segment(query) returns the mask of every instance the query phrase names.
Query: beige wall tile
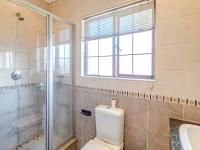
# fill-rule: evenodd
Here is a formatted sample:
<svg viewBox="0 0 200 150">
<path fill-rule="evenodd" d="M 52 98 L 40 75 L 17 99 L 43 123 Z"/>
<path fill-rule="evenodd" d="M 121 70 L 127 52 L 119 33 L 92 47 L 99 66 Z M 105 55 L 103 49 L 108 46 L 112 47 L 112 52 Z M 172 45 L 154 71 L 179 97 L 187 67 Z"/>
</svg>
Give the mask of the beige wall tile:
<svg viewBox="0 0 200 150">
<path fill-rule="evenodd" d="M 176 44 L 169 44 L 167 45 L 158 45 L 156 48 L 156 70 L 159 71 L 173 71 L 180 70 L 181 63 L 180 61 L 180 57 L 181 53 L 178 45 Z"/>
<path fill-rule="evenodd" d="M 88 110 L 92 111 L 93 115 L 95 113 L 95 109 L 94 108 L 99 105 L 100 101 L 100 97 L 98 93 L 92 92 L 92 95 L 90 91 L 85 91 L 82 98 L 82 108 Z"/>
<path fill-rule="evenodd" d="M 183 90 L 185 90 L 181 88 L 181 84 L 182 80 L 179 78 L 176 77 L 180 76 L 178 77 L 182 76 L 182 72 L 170 71 L 159 71 L 155 73 L 157 74 L 156 78 L 156 83 L 154 83 L 153 89 L 153 93 L 156 94 L 158 94 L 162 96 L 170 96 L 177 97 L 182 96 L 185 94 L 181 91 Z"/>
<path fill-rule="evenodd" d="M 140 100 L 136 98 L 124 96 L 122 97 L 120 97 L 120 107 L 125 110 L 125 126 L 135 128 L 142 128 L 144 131 L 147 130 L 147 101 L 143 99 L 141 100 Z"/>
<path fill-rule="evenodd" d="M 200 23 L 200 14 L 195 14 L 197 15 L 194 15 L 186 17 L 181 18 L 179 28 L 180 26 L 180 40 L 181 44 L 184 44 L 194 42 L 199 42 L 200 40 L 200 27 L 199 29 Z"/>
<path fill-rule="evenodd" d="M 184 17 L 185 16 L 191 15 L 195 14 L 200 13 L 200 1 L 198 0 L 191 0 L 193 1 L 189 0 L 181 0 L 180 3 L 180 15 Z"/>
<path fill-rule="evenodd" d="M 161 134 L 167 136 L 169 136 L 170 127 L 169 124 L 169 118 L 182 119 L 183 119 L 183 106 L 179 104 L 175 104 L 163 102 L 153 101 L 149 101 L 148 104 L 148 130 L 149 132 L 153 132 Z"/>
<path fill-rule="evenodd" d="M 73 109 L 74 113 L 79 114 L 80 114 L 83 103 L 83 91 L 80 89 L 76 89 L 75 91 L 73 105 L 76 107 Z"/>
<path fill-rule="evenodd" d="M 163 44 L 176 44 L 178 39 L 178 31 L 179 29 L 178 22 L 177 20 L 174 20 L 170 21 L 162 21 L 158 22 L 157 20 L 156 33 L 156 43 L 160 45 Z"/>
<path fill-rule="evenodd" d="M 148 143 L 148 150 L 169 150 L 170 148 L 170 137 L 166 135 L 160 134 L 156 132 L 148 132 L 148 140 L 149 138 Z"/>
<path fill-rule="evenodd" d="M 200 46 L 200 42 L 196 42 L 198 43 L 183 44 L 180 48 L 181 53 L 180 57 L 182 66 L 181 64 L 181 66 L 182 70 L 191 71 L 196 71 L 194 72 L 198 71 L 199 73 L 200 69 L 200 50 L 199 52 Z"/>
<path fill-rule="evenodd" d="M 126 128 L 124 134 L 125 132 L 125 143 L 124 150 L 146 150 L 147 148 L 147 134 L 146 130 L 143 130 L 143 128 L 138 127 L 140 128 L 134 127 L 136 128 Z"/>
<path fill-rule="evenodd" d="M 199 88 L 200 80 L 199 75 L 200 77 L 200 73 L 198 72 L 182 72 L 182 74 L 183 75 L 179 76 L 180 84 L 179 82 L 180 90 L 179 88 L 180 96 L 182 95 L 182 98 L 193 99 L 198 99 L 199 96 L 200 98 Z M 185 87 L 183 88 L 180 87 Z M 182 94 L 183 93 L 185 94 Z"/>
<path fill-rule="evenodd" d="M 96 135 L 96 129 L 95 116 L 94 115 L 89 117 L 83 116 L 83 135 L 84 137 L 88 137 L 89 135 L 89 138 L 94 138 Z"/>
<path fill-rule="evenodd" d="M 184 105 L 184 120 L 185 120 L 196 123 L 200 123 L 200 114 L 199 116 L 200 112 L 200 108 L 191 106 Z"/>
<path fill-rule="evenodd" d="M 100 104 L 102 105 L 106 105 L 110 106 L 111 104 L 111 100 L 114 99 L 117 101 L 117 105 L 119 105 L 120 100 L 119 95 L 106 94 L 104 93 L 105 94 L 100 94 Z"/>
<path fill-rule="evenodd" d="M 82 132 L 83 123 L 82 118 L 82 117 L 81 113 L 77 114 L 74 113 L 73 116 L 73 120 L 74 118 L 73 123 L 74 127 L 73 125 L 74 130 L 74 134 L 75 133 L 79 132 L 78 133 Z"/>
<path fill-rule="evenodd" d="M 180 6 L 179 0 L 167 0 L 169 1 L 161 0 L 156 0 L 156 14 L 157 20 L 173 20 L 178 18 L 179 16 L 179 6 L 180 8 L 179 4 Z"/>
<path fill-rule="evenodd" d="M 88 141 L 96 136 L 95 123 L 94 116 L 89 117 L 85 117 L 84 115 L 83 120 L 83 145 L 85 145 Z"/>
</svg>

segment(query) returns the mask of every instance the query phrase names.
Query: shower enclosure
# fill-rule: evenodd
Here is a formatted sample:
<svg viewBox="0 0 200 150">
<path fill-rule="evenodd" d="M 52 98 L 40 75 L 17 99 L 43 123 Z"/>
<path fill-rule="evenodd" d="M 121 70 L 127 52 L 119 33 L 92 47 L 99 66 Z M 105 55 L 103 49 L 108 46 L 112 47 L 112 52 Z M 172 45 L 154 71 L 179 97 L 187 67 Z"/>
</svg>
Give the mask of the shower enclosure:
<svg viewBox="0 0 200 150">
<path fill-rule="evenodd" d="M 0 5 L 0 16 L 1 20 L 0 27 L 0 150 L 10 150 L 14 149 L 29 150 L 48 150 L 57 149 L 64 143 L 70 139 L 73 135 L 72 117 L 73 81 L 73 37 L 74 25 L 70 22 L 54 15 L 47 11 L 33 5 L 23 0 L 1 0 Z"/>
</svg>

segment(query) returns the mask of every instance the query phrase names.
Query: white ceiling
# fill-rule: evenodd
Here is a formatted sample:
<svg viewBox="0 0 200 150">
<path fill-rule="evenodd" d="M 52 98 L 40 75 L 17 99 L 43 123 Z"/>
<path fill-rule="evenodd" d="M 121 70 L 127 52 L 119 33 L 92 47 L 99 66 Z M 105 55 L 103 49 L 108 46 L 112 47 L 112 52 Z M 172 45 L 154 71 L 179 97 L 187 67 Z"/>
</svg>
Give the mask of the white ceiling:
<svg viewBox="0 0 200 150">
<path fill-rule="evenodd" d="M 48 3 L 51 3 L 57 1 L 55 0 L 42 0 Z"/>
</svg>

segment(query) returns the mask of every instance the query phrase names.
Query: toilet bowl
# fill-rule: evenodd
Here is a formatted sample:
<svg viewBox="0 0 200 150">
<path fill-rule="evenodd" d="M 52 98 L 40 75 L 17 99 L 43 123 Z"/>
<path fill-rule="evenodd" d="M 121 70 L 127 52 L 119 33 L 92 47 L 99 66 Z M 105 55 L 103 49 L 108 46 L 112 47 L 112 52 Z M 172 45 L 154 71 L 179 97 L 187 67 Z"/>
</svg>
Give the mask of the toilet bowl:
<svg viewBox="0 0 200 150">
<path fill-rule="evenodd" d="M 123 141 L 124 121 L 124 111 L 121 109 L 114 107 L 115 108 L 105 105 L 99 105 L 99 106 L 95 108 L 96 124 L 96 137 L 85 144 L 81 149 L 82 150 L 123 150 Z"/>
</svg>

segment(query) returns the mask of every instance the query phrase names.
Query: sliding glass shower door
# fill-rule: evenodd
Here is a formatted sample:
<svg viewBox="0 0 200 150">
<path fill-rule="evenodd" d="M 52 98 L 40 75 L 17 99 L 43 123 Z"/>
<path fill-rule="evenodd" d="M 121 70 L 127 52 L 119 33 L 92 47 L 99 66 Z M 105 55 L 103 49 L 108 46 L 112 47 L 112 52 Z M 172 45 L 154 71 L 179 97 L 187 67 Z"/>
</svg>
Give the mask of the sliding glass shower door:
<svg viewBox="0 0 200 150">
<path fill-rule="evenodd" d="M 53 116 L 53 148 L 57 148 L 63 143 L 69 139 L 73 136 L 72 121 L 72 26 L 62 21 L 55 18 L 54 17 L 52 21 L 53 27 L 53 55 L 52 59 L 53 65 Z"/>
<path fill-rule="evenodd" d="M 0 29 L 0 98 L 0 150 L 10 150 L 15 148 L 19 148 L 23 149 L 35 147 L 34 145 L 36 138 L 42 138 L 45 132 L 45 116 L 44 112 L 46 100 L 46 85 L 45 87 L 47 73 L 45 67 L 40 66 L 46 66 L 46 62 L 42 63 L 40 62 L 42 48 L 47 47 L 47 16 L 35 12 L 26 8 L 17 5 L 6 0 L 1 0 L 0 5 L 0 19 L 1 17 Z"/>
<path fill-rule="evenodd" d="M 27 150 L 27 149 L 32 150 L 58 149 L 61 145 L 72 137 L 72 91 L 73 87 L 72 56 L 72 36 L 73 26 L 64 20 L 46 11 L 24 1 L 18 0 L 1 0 L 0 5 L 0 16 L 1 20 L 0 27 L 0 150 L 10 150 L 14 149 Z"/>
</svg>

